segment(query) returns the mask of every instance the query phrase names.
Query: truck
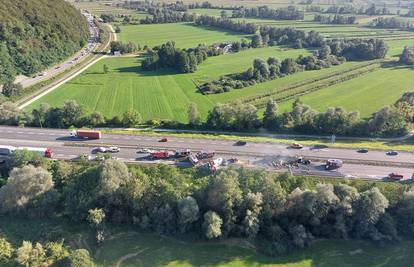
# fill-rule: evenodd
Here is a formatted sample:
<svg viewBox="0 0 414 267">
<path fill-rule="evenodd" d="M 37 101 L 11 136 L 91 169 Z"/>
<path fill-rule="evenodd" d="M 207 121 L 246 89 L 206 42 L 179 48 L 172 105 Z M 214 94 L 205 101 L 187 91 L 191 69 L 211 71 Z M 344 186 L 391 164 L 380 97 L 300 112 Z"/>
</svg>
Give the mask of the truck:
<svg viewBox="0 0 414 267">
<path fill-rule="evenodd" d="M 190 155 L 191 154 L 191 150 L 189 149 L 177 149 L 175 152 L 175 156 L 178 157 L 186 157 Z"/>
<path fill-rule="evenodd" d="M 3 156 L 9 156 L 17 149 L 13 146 L 5 145 L 1 145 L 3 146 L 0 146 L 0 155 Z"/>
<path fill-rule="evenodd" d="M 342 160 L 336 159 L 329 159 L 326 161 L 325 168 L 327 170 L 332 170 L 337 169 L 341 167 L 342 167 L 343 163 Z"/>
<path fill-rule="evenodd" d="M 150 158 L 155 159 L 168 159 L 170 157 L 170 153 L 167 151 L 155 151 L 157 152 L 150 153 Z"/>
<path fill-rule="evenodd" d="M 90 130 L 81 130 L 77 129 L 79 130 L 75 130 L 70 133 L 71 136 L 74 137 L 82 138 L 87 139 L 101 139 L 102 135 L 100 131 Z"/>
<path fill-rule="evenodd" d="M 5 145 L 7 146 L 0 146 L 0 155 L 3 156 L 9 156 L 16 151 L 22 150 L 26 150 L 38 153 L 42 156 L 48 158 L 52 158 L 53 156 L 53 151 L 49 148 L 29 147 L 19 147 L 9 146 Z"/>
</svg>

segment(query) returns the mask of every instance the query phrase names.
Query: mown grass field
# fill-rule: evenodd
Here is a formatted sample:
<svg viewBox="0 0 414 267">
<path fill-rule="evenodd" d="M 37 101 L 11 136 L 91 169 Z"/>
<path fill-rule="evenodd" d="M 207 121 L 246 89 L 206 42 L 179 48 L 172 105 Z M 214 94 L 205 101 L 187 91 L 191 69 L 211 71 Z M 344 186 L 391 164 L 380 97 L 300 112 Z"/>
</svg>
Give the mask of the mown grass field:
<svg viewBox="0 0 414 267">
<path fill-rule="evenodd" d="M 190 23 L 173 23 L 169 24 L 164 24 L 142 25 L 137 26 L 135 25 L 121 26 L 121 32 L 118 36 L 119 41 L 128 42 L 130 41 L 142 45 L 140 46 L 147 45 L 151 47 L 165 43 L 165 42 L 174 40 L 177 47 L 184 48 L 194 47 L 200 44 L 212 44 L 220 42 L 240 40 L 242 38 L 248 38 L 248 36 L 246 35 L 230 31 L 220 31 L 214 28 L 204 27 L 198 27 L 194 26 Z"/>
<path fill-rule="evenodd" d="M 300 54 L 307 54 L 309 51 L 291 49 L 287 50 L 276 47 L 268 47 L 270 48 L 252 49 L 238 53 L 209 58 L 206 62 L 200 65 L 198 72 L 191 74 L 179 74 L 166 70 L 151 72 L 140 71 L 140 58 L 129 57 L 123 58 L 110 58 L 102 60 L 91 67 L 79 76 L 32 104 L 29 109 L 46 102 L 52 105 L 60 105 L 67 99 L 74 99 L 86 107 L 88 111 L 98 110 L 108 117 L 119 115 L 131 108 L 138 110 L 144 119 L 160 118 L 165 119 L 173 119 L 185 122 L 187 118 L 187 109 L 190 102 L 196 102 L 201 113 L 205 116 L 215 103 L 228 101 L 236 99 L 225 94 L 208 97 L 197 92 L 195 82 L 200 80 L 217 78 L 222 75 L 242 71 L 248 68 L 256 57 L 268 59 L 271 55 L 281 58 L 296 57 Z M 109 68 L 109 74 L 103 74 L 103 67 L 105 63 Z"/>
</svg>

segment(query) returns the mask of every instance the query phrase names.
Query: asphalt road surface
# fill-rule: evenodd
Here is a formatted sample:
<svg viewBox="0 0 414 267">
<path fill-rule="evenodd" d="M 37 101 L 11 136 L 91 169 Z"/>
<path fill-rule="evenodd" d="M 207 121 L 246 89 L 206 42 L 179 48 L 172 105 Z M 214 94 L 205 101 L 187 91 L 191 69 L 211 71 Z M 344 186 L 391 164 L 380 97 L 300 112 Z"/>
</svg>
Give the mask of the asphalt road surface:
<svg viewBox="0 0 414 267">
<path fill-rule="evenodd" d="M 188 148 L 194 151 L 207 150 L 215 150 L 217 155 L 227 159 L 237 157 L 244 166 L 265 168 L 280 171 L 287 171 L 283 168 L 275 168 L 272 163 L 292 157 L 301 156 L 312 159 L 312 164 L 308 166 L 300 166 L 291 170 L 295 173 L 338 177 L 382 179 L 392 172 L 397 172 L 403 174 L 405 179 L 410 179 L 414 170 L 412 166 L 414 158 L 414 153 L 401 152 L 396 156 L 387 156 L 384 151 L 370 151 L 364 155 L 353 150 L 330 148 L 317 150 L 307 147 L 299 150 L 288 148 L 286 144 L 276 143 L 248 143 L 244 146 L 237 146 L 234 141 L 224 140 L 201 139 L 178 137 L 168 137 L 168 142 L 159 142 L 161 137 L 140 135 L 112 134 L 103 133 L 103 138 L 99 140 L 84 140 L 70 137 L 68 130 L 64 130 L 33 128 L 23 128 L 0 126 L 0 145 L 7 145 L 33 147 L 44 147 L 51 148 L 58 159 L 75 159 L 81 154 L 92 155 L 92 148 L 99 146 L 117 146 L 121 148 L 120 152 L 112 155 L 126 162 L 145 163 L 163 162 L 173 164 L 175 161 L 151 161 L 147 159 L 148 155 L 136 153 L 139 148 L 149 148 L 159 150 L 168 150 L 173 151 L 180 148 Z M 346 162 L 342 168 L 332 171 L 324 171 L 323 160 L 330 158 L 342 159 Z"/>
<path fill-rule="evenodd" d="M 82 13 L 86 18 L 88 22 L 90 33 L 91 35 L 87 46 L 83 50 L 79 52 L 74 56 L 64 62 L 54 66 L 47 70 L 41 73 L 34 77 L 30 77 L 22 76 L 16 80 L 16 83 L 20 83 L 24 88 L 31 86 L 39 82 L 47 80 L 61 73 L 70 68 L 78 62 L 93 52 L 98 45 L 99 30 L 95 24 L 92 15 L 88 13 L 82 12 Z"/>
</svg>

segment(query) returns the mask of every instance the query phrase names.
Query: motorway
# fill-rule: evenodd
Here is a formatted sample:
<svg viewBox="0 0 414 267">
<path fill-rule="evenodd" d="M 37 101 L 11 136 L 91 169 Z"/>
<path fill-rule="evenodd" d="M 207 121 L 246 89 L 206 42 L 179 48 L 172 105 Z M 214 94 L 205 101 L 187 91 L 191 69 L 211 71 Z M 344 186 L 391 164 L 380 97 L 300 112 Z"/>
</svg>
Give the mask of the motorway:
<svg viewBox="0 0 414 267">
<path fill-rule="evenodd" d="M 92 148 L 99 146 L 117 146 L 121 148 L 120 152 L 114 155 L 119 159 L 131 163 L 153 163 L 163 162 L 174 165 L 175 161 L 149 161 L 144 154 L 137 154 L 137 148 L 147 148 L 163 150 L 174 150 L 180 148 L 188 148 L 193 151 L 208 150 L 215 150 L 217 155 L 226 158 L 232 158 L 237 157 L 244 166 L 270 169 L 278 171 L 286 171 L 286 169 L 273 167 L 271 162 L 278 162 L 292 157 L 299 156 L 312 159 L 312 165 L 292 169 L 294 173 L 340 177 L 357 178 L 382 179 L 392 172 L 398 172 L 404 175 L 404 179 L 410 179 L 414 169 L 414 153 L 401 152 L 396 156 L 387 156 L 384 151 L 370 151 L 364 155 L 353 150 L 332 148 L 320 149 L 313 149 L 308 147 L 298 150 L 288 148 L 286 144 L 278 143 L 249 143 L 244 146 L 236 146 L 234 141 L 224 140 L 187 138 L 183 137 L 168 137 L 168 142 L 164 143 L 159 142 L 160 137 L 147 135 L 109 134 L 103 132 L 103 138 L 99 140 L 84 140 L 70 137 L 68 130 L 32 128 L 24 128 L 0 126 L 0 145 L 7 145 L 33 147 L 47 147 L 53 150 L 57 159 L 75 159 L 81 154 L 91 154 Z M 344 167 L 334 171 L 325 171 L 322 166 L 324 159 L 335 158 L 344 160 Z"/>
<path fill-rule="evenodd" d="M 81 61 L 89 55 L 96 49 L 98 45 L 99 31 L 98 27 L 95 25 L 93 17 L 90 13 L 83 12 L 82 13 L 86 18 L 88 22 L 90 34 L 89 42 L 85 48 L 69 59 L 44 71 L 44 72 L 34 77 L 20 76 L 16 79 L 15 83 L 20 83 L 24 88 L 29 87 L 35 84 L 49 79 L 61 73 L 75 65 L 76 63 Z"/>
</svg>

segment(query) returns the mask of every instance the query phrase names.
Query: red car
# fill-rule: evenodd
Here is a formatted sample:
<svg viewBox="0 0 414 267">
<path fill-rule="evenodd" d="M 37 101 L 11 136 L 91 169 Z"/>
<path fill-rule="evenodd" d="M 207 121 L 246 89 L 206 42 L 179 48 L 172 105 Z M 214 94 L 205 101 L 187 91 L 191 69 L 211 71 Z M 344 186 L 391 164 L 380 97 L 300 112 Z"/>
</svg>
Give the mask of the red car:
<svg viewBox="0 0 414 267">
<path fill-rule="evenodd" d="M 398 181 L 402 179 L 403 179 L 404 176 L 402 174 L 396 173 L 390 173 L 388 176 L 389 179 Z"/>
<path fill-rule="evenodd" d="M 291 146 L 291 148 L 296 149 L 302 149 L 303 147 L 301 144 L 297 143 L 293 143 Z"/>
<path fill-rule="evenodd" d="M 160 142 L 168 142 L 168 139 L 167 138 L 163 138 L 158 141 Z"/>
</svg>

